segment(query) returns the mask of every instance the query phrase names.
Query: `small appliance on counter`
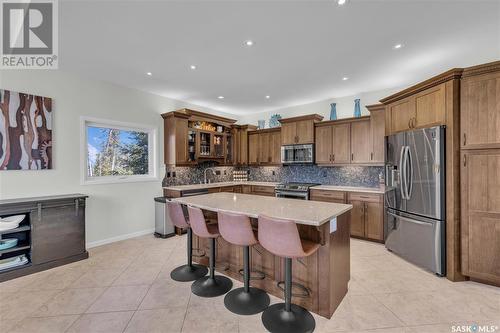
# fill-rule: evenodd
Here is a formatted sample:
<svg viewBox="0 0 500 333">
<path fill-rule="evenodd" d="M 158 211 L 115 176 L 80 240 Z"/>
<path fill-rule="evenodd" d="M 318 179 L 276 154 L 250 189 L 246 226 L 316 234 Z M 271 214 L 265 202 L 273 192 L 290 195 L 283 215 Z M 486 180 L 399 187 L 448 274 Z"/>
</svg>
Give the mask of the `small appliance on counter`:
<svg viewBox="0 0 500 333">
<path fill-rule="evenodd" d="M 441 276 L 446 275 L 445 212 L 445 129 L 443 125 L 429 128 L 414 130 L 391 135 L 386 138 L 386 159 L 385 163 L 386 171 L 386 188 L 391 189 L 386 194 L 385 244 L 387 249 L 415 264 L 432 271 Z"/>
<path fill-rule="evenodd" d="M 166 202 L 171 199 L 167 197 L 154 197 L 155 205 L 155 231 L 154 236 L 161 238 L 167 238 L 175 235 L 174 230 L 174 226 L 168 214 Z"/>
</svg>

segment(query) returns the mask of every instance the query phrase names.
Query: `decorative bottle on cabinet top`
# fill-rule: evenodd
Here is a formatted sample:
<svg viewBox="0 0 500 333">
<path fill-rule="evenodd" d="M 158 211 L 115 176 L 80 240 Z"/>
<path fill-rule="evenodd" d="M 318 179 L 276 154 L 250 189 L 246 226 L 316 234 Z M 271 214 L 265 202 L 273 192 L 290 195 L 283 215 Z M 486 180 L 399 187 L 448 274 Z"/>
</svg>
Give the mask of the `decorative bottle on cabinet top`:
<svg viewBox="0 0 500 333">
<path fill-rule="evenodd" d="M 360 100 L 361 99 L 355 99 L 354 102 L 354 117 L 361 117 Z"/>
</svg>

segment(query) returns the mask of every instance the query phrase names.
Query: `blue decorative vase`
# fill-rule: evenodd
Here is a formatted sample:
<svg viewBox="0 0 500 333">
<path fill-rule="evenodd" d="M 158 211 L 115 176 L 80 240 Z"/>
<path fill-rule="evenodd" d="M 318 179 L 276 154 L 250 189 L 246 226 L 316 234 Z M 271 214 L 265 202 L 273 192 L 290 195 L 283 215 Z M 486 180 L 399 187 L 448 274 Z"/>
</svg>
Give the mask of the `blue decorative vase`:
<svg viewBox="0 0 500 333">
<path fill-rule="evenodd" d="M 280 120 L 282 118 L 281 115 L 277 114 L 273 114 L 275 115 L 272 115 L 269 121 L 269 126 L 270 128 L 279 127 L 280 125 L 279 119 Z"/>
<path fill-rule="evenodd" d="M 336 103 L 331 103 L 330 106 L 331 106 L 330 115 L 330 120 L 336 120 L 337 118 Z"/>
<path fill-rule="evenodd" d="M 354 117 L 361 117 L 360 100 L 361 99 L 355 99 L 354 102 L 355 102 L 354 105 Z"/>
<path fill-rule="evenodd" d="M 264 129 L 265 127 L 265 120 L 258 120 L 258 129 Z"/>
</svg>

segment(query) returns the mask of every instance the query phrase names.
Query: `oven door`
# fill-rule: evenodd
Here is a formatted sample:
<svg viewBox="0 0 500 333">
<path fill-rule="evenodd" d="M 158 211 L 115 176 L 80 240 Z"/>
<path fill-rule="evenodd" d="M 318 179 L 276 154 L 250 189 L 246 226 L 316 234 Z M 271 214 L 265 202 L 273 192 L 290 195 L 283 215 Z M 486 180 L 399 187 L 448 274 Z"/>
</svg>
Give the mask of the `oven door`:
<svg viewBox="0 0 500 333">
<path fill-rule="evenodd" d="M 291 191 L 281 190 L 276 190 L 275 192 L 275 196 L 279 198 L 288 198 L 295 199 L 308 200 L 308 192 Z"/>
</svg>

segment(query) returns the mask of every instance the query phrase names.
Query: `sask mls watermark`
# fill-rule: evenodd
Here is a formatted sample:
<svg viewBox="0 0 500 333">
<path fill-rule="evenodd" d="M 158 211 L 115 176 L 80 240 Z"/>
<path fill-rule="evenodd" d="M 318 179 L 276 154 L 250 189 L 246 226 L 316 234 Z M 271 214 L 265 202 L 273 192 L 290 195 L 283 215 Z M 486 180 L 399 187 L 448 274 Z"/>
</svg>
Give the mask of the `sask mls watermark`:
<svg viewBox="0 0 500 333">
<path fill-rule="evenodd" d="M 57 69 L 58 65 L 58 21 L 57 0 L 33 0 L 29 1 L 17 0 L 0 0 L 0 13 L 1 23 L 0 46 L 1 54 L 0 69 Z"/>
</svg>

